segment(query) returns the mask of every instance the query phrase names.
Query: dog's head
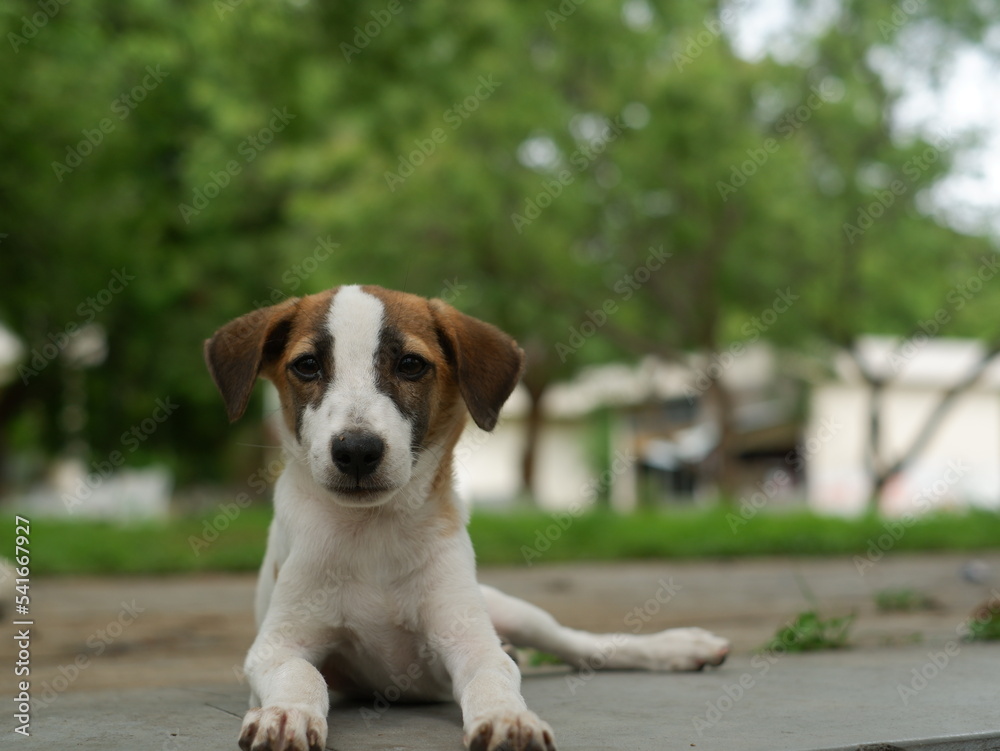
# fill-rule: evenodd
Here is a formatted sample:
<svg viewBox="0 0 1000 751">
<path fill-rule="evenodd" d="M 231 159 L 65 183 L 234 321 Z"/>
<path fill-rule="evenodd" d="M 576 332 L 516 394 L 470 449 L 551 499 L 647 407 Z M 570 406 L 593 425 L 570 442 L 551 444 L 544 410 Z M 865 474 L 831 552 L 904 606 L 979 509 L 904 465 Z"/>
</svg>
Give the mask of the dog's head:
<svg viewBox="0 0 1000 751">
<path fill-rule="evenodd" d="M 277 387 L 292 453 L 307 463 L 314 482 L 330 491 L 337 502 L 351 506 L 378 506 L 409 482 L 419 459 L 429 452 L 450 452 L 464 425 L 466 408 L 478 426 L 492 431 L 500 409 L 516 385 L 523 366 L 523 354 L 514 341 L 497 328 L 461 313 L 444 302 L 370 286 L 346 286 L 252 311 L 221 328 L 205 344 L 205 360 L 233 422 L 244 413 L 258 374 Z"/>
</svg>

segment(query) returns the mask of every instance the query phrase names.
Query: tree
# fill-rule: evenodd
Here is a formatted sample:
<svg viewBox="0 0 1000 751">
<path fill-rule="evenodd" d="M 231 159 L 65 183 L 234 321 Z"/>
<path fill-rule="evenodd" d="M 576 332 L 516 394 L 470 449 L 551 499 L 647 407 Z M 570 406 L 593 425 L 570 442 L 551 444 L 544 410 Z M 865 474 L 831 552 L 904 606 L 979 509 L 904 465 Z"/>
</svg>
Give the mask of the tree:
<svg viewBox="0 0 1000 751">
<path fill-rule="evenodd" d="M 260 459 L 242 454 L 219 466 L 215 449 L 232 444 L 215 394 L 200 361 L 200 343 L 221 323 L 253 307 L 346 282 L 369 282 L 440 297 L 513 333 L 528 351 L 530 409 L 522 474 L 530 490 L 546 389 L 591 364 L 652 352 L 683 363 L 695 352 L 720 353 L 757 335 L 793 347 L 850 346 L 863 331 L 906 333 L 991 251 L 987 242 L 941 225 L 922 211 L 921 193 L 947 171 L 947 149 L 922 169 L 914 165 L 933 143 L 895 138 L 888 123 L 895 96 L 872 66 L 870 51 L 910 54 L 895 36 L 911 22 L 929 23 L 973 41 L 982 39 L 991 17 L 981 4 L 928 2 L 897 25 L 893 10 L 845 0 L 835 26 L 801 44 L 806 61 L 742 60 L 728 41 L 734 9 L 724 4 L 475 4 L 293 3 L 253 6 L 235 2 L 182 6 L 158 0 L 124 8 L 101 0 L 76 0 L 12 53 L 19 73 L 0 79 L 0 98 L 11 105 L 0 120 L 0 226 L 5 233 L 0 319 L 37 351 L 90 314 L 109 334 L 109 359 L 85 381 L 91 412 L 84 432 L 95 459 L 120 445 L 122 432 L 148 415 L 154 397 L 172 396 L 181 407 L 136 453 L 136 458 L 167 460 L 184 480 L 237 473 Z M 62 446 L 66 363 L 56 353 L 35 376 L 0 391 L 0 424 L 16 449 L 41 443 L 51 453 Z M 733 406 L 721 380 L 712 377 L 705 396 L 717 406 L 723 438 L 708 467 L 726 490 Z M 995 302 L 990 292 L 955 314 L 948 332 L 996 338 L 984 314 Z M 135 279 L 98 310 L 85 307 L 123 268 Z M 795 296 L 789 313 L 763 328 L 753 322 L 783 294 Z M 24 0 L 0 19 L 5 39 L 37 8 Z M 874 202 L 882 215 L 865 228 L 859 224 Z M 898 194 L 890 186 L 916 168 L 916 177 Z M 265 442 L 249 424 L 242 443 Z M 902 261 L 913 283 L 895 284 Z"/>
</svg>

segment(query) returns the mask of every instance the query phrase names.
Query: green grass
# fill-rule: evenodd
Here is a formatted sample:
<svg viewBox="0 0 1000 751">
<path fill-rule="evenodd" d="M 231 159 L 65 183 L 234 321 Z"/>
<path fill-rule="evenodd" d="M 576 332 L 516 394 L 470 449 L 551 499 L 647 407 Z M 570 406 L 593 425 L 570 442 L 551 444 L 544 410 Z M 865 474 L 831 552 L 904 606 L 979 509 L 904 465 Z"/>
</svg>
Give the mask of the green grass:
<svg viewBox="0 0 1000 751">
<path fill-rule="evenodd" d="M 845 648 L 848 644 L 849 630 L 855 618 L 855 614 L 828 618 L 821 618 L 815 611 L 806 611 L 799 614 L 794 621 L 781 628 L 771 640 L 761 648 L 760 652 L 769 653 L 816 651 Z"/>
<path fill-rule="evenodd" d="M 891 535 L 883 521 L 874 517 L 849 520 L 820 517 L 807 513 L 759 514 L 733 532 L 724 510 L 629 514 L 625 516 L 600 511 L 575 517 L 520 511 L 509 513 L 475 513 L 469 527 L 480 564 L 538 564 L 562 561 L 786 555 L 855 555 L 870 562 L 869 551 L 891 553 L 902 551 L 978 550 L 1000 547 L 1000 515 L 980 511 L 963 514 L 943 514 L 926 517 Z M 38 519 L 31 522 L 31 550 L 33 574 L 164 573 L 198 571 L 251 571 L 257 568 L 262 557 L 271 510 L 267 507 L 247 508 L 196 555 L 190 539 L 203 536 L 210 518 L 129 525 L 101 522 L 73 522 Z M 13 513 L 7 513 L 8 522 L 0 526 L 0 555 L 13 557 L 14 535 Z"/>
<path fill-rule="evenodd" d="M 923 518 L 904 529 L 897 523 L 894 536 L 879 518 L 842 519 L 817 516 L 809 513 L 759 514 L 733 532 L 724 510 L 630 514 L 592 513 L 559 522 L 549 515 L 522 513 L 507 515 L 481 513 L 474 516 L 470 528 L 480 562 L 486 563 L 534 563 L 573 560 L 594 560 L 789 555 L 855 554 L 867 561 L 874 561 L 880 552 L 890 554 L 895 551 L 972 550 L 1000 549 L 1000 515 L 980 511 L 963 514 L 939 514 Z"/>
<path fill-rule="evenodd" d="M 908 588 L 892 588 L 881 590 L 875 593 L 875 602 L 877 609 L 881 612 L 910 612 L 940 609 L 940 603 L 920 590 Z"/>
<path fill-rule="evenodd" d="M 969 632 L 968 637 L 970 641 L 995 641 L 1000 640 L 1000 604 L 994 599 L 985 602 L 979 607 L 967 623 Z"/>
<path fill-rule="evenodd" d="M 249 571 L 259 568 L 271 514 L 270 507 L 246 508 L 223 530 L 219 530 L 217 538 L 195 553 L 190 538 L 202 538 L 214 517 L 126 525 L 108 522 L 80 521 L 32 520 L 30 528 L 31 573 L 36 574 L 160 574 L 197 571 Z M 0 554 L 13 557 L 13 521 L 0 531 Z"/>
</svg>

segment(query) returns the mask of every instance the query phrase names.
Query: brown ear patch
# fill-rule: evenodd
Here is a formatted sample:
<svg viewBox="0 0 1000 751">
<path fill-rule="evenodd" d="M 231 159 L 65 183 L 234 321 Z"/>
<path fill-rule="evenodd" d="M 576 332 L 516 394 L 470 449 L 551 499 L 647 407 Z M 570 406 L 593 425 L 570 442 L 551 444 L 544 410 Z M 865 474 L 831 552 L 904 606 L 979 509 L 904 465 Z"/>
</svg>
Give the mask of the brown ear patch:
<svg viewBox="0 0 1000 751">
<path fill-rule="evenodd" d="M 204 345 L 204 357 L 209 371 L 223 398 L 230 422 L 237 420 L 245 411 L 257 377 L 263 366 L 278 359 L 283 352 L 288 340 L 296 310 L 297 297 L 274 306 L 255 310 L 230 322 L 218 330 Z"/>
<path fill-rule="evenodd" d="M 495 427 L 501 408 L 516 386 L 524 366 L 524 354 L 512 338 L 494 326 L 462 313 L 440 300 L 434 299 L 428 303 L 437 326 L 439 339 L 448 359 L 454 363 L 460 392 L 473 419 L 480 428 L 489 431 Z"/>
</svg>

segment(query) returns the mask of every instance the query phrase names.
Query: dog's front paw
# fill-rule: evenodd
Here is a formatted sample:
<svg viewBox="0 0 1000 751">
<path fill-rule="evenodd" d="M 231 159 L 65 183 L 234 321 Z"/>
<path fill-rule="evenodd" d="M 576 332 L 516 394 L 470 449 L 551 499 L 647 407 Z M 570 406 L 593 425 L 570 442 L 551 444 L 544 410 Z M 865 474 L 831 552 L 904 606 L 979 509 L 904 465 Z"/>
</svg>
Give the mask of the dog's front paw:
<svg viewBox="0 0 1000 751">
<path fill-rule="evenodd" d="M 285 706 L 270 706 L 249 710 L 244 719 L 238 746 L 245 751 L 322 751 L 326 744 L 327 730 L 326 718 L 300 708 Z"/>
<path fill-rule="evenodd" d="M 471 730 L 466 734 L 465 744 L 472 751 L 494 751 L 500 749 L 504 751 L 556 751 L 551 727 L 530 710 L 521 711 L 501 711 L 476 718 L 471 725 Z"/>
<path fill-rule="evenodd" d="M 641 663 L 638 667 L 653 670 L 664 670 L 683 671 L 700 670 L 706 666 L 718 666 L 724 662 L 730 651 L 729 641 L 701 628 L 674 628 L 655 634 L 639 637 L 642 641 L 640 645 Z"/>
</svg>

